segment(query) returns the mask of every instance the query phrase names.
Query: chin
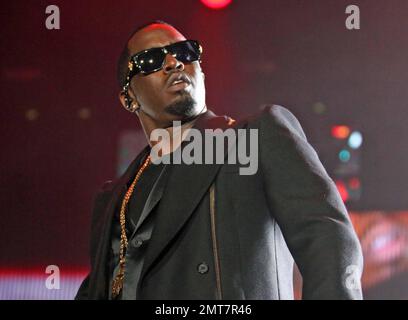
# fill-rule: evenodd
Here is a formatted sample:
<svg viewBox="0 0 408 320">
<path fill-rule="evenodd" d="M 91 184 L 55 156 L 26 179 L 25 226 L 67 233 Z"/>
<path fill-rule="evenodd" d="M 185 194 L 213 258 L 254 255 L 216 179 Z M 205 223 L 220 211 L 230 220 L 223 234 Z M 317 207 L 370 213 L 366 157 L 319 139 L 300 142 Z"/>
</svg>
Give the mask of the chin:
<svg viewBox="0 0 408 320">
<path fill-rule="evenodd" d="M 177 120 L 181 120 L 195 116 L 200 111 L 197 111 L 198 108 L 196 100 L 192 98 L 189 94 L 184 94 L 186 95 L 183 95 L 178 99 L 167 106 L 166 105 L 165 112 L 167 113 L 178 118 Z"/>
</svg>

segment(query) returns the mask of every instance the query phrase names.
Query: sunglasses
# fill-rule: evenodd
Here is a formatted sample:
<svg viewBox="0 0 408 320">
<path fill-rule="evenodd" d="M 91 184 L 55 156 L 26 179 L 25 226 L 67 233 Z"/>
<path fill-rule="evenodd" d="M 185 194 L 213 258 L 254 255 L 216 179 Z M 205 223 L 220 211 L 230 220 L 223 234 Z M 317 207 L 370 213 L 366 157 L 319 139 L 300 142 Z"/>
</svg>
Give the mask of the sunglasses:
<svg viewBox="0 0 408 320">
<path fill-rule="evenodd" d="M 147 75 L 158 71 L 162 69 L 165 63 L 166 54 L 171 54 L 174 58 L 183 63 L 190 63 L 201 59 L 200 58 L 202 53 L 202 48 L 198 41 L 192 40 L 187 40 L 183 41 L 180 41 L 164 47 L 147 49 L 133 55 L 130 59 L 128 66 L 128 74 L 126 80 L 126 85 L 128 85 L 133 76 L 140 74 Z"/>
</svg>

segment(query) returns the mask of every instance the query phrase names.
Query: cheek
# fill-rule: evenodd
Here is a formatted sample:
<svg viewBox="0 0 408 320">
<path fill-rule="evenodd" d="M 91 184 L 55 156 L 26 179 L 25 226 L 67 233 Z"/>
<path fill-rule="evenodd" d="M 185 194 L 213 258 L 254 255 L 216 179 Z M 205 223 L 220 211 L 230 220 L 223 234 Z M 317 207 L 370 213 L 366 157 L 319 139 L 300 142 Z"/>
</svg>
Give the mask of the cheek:
<svg viewBox="0 0 408 320">
<path fill-rule="evenodd" d="M 192 78 L 194 83 L 194 89 L 196 92 L 196 94 L 199 94 L 205 91 L 204 80 L 203 73 L 202 75 L 201 71 L 196 71 L 192 74 Z"/>
<path fill-rule="evenodd" d="M 194 87 L 197 89 L 202 89 L 202 88 L 204 85 L 204 78 L 202 72 L 202 71 L 198 62 L 195 62 L 190 65 L 186 66 L 186 71 L 193 81 L 194 83 Z"/>
<path fill-rule="evenodd" d="M 147 107 L 151 107 L 155 105 L 160 99 L 163 85 L 161 83 L 160 79 L 153 77 L 148 77 L 139 80 L 142 80 L 135 85 L 136 93 L 138 99 L 140 103 L 146 105 Z"/>
</svg>

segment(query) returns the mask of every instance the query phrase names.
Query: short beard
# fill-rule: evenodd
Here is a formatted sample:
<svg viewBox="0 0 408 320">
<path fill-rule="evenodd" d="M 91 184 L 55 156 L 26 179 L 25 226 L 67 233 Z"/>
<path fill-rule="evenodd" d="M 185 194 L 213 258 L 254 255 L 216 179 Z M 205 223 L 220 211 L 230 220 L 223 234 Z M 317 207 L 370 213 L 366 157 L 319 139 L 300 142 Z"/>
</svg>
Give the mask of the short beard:
<svg viewBox="0 0 408 320">
<path fill-rule="evenodd" d="M 179 99 L 175 102 L 169 105 L 165 108 L 165 111 L 170 114 L 176 116 L 184 118 L 182 119 L 189 118 L 195 116 L 195 108 L 197 103 L 196 102 L 189 94 L 182 94 L 180 99 Z"/>
</svg>

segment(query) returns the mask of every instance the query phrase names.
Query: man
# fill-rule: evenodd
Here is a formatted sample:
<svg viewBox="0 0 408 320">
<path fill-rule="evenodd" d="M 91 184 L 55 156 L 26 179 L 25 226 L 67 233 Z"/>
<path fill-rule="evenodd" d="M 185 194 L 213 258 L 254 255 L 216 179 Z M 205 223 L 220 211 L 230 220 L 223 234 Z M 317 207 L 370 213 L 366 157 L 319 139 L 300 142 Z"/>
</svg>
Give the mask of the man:
<svg viewBox="0 0 408 320">
<path fill-rule="evenodd" d="M 362 297 L 360 283 L 362 268 L 361 250 L 344 205 L 333 182 L 324 169 L 316 153 L 308 142 L 298 121 L 287 109 L 279 106 L 268 107 L 261 113 L 249 119 L 234 123 L 230 118 L 217 116 L 205 107 L 204 75 L 200 66 L 201 48 L 197 41 L 189 41 L 172 26 L 159 21 L 144 26 L 131 35 L 119 63 L 119 78 L 122 88 L 119 97 L 123 106 L 138 116 L 149 144 L 137 157 L 116 183 L 107 182 L 95 199 L 91 231 L 91 271 L 78 290 L 77 299 L 292 299 L 293 256 L 303 277 L 303 299 L 358 299 Z M 157 142 L 150 138 L 156 128 L 174 132 L 173 121 L 180 121 L 182 133 L 194 128 L 203 132 L 209 128 L 233 128 L 256 129 L 259 134 L 259 168 L 255 174 L 241 175 L 236 164 L 153 164 L 149 155 Z M 170 139 L 170 152 L 184 146 L 185 141 Z M 169 155 L 162 149 L 161 156 Z"/>
</svg>

